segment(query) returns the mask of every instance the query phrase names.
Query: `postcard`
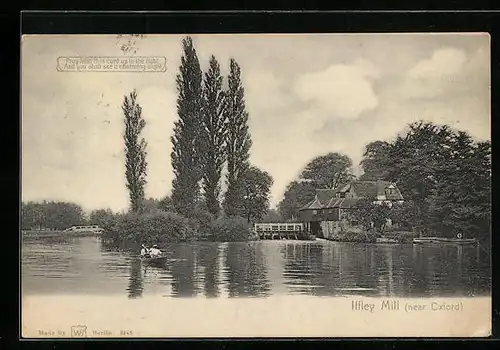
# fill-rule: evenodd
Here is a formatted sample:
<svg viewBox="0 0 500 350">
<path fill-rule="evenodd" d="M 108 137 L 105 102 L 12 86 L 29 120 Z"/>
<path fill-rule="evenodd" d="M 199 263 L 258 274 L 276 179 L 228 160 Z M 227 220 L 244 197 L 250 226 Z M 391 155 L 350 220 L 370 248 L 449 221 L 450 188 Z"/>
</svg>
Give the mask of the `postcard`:
<svg viewBox="0 0 500 350">
<path fill-rule="evenodd" d="M 419 33 L 317 34 L 77 35 L 23 35 L 21 51 L 22 101 L 21 130 L 21 321 L 23 338 L 400 337 L 485 337 L 491 335 L 491 222 L 490 37 L 484 33 Z"/>
</svg>

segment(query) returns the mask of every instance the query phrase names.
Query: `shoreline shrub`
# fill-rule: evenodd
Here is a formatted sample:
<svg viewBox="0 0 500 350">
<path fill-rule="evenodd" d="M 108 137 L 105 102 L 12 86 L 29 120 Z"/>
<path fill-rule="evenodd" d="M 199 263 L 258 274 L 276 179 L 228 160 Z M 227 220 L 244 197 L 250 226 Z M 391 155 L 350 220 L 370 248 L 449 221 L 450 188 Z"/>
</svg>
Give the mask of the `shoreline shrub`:
<svg viewBox="0 0 500 350">
<path fill-rule="evenodd" d="M 141 244 L 151 245 L 156 244 L 163 245 L 174 242 L 211 241 L 229 242 L 254 240 L 255 236 L 244 218 L 238 217 L 223 217 L 216 219 L 206 210 L 198 210 L 192 217 L 188 218 L 174 212 L 158 210 L 141 214 L 134 213 L 118 214 L 109 219 L 103 226 L 104 231 L 102 237 L 107 244 L 137 248 Z"/>
<path fill-rule="evenodd" d="M 384 233 L 384 237 L 385 237 L 397 240 L 400 243 L 411 243 L 413 242 L 413 238 L 417 238 L 418 234 L 411 231 L 393 230 L 395 231 L 388 231 Z"/>
<path fill-rule="evenodd" d="M 361 243 L 375 243 L 377 238 L 377 234 L 373 231 L 362 231 L 364 232 L 356 231 L 344 231 L 331 236 L 331 240 L 336 241 L 342 242 Z"/>
<path fill-rule="evenodd" d="M 203 235 L 210 241 L 230 242 L 243 241 L 248 241 L 256 238 L 249 226 L 246 219 L 236 216 L 232 217 L 222 217 L 217 219 L 213 221 L 208 225 L 206 234 Z"/>
</svg>

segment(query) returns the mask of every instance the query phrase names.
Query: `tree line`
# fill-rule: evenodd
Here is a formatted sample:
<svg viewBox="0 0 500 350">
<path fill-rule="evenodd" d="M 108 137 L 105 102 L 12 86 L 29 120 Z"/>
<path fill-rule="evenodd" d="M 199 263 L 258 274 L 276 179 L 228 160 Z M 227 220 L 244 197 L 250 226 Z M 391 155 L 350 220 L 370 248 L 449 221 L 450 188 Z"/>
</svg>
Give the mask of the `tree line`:
<svg viewBox="0 0 500 350">
<path fill-rule="evenodd" d="M 61 230 L 66 229 L 74 225 L 85 225 L 87 222 L 83 209 L 77 204 L 66 202 L 44 201 L 39 203 L 35 202 L 21 202 L 21 228 L 24 230 Z"/>
<path fill-rule="evenodd" d="M 489 237 L 491 214 L 491 141 L 476 141 L 465 131 L 452 129 L 449 125 L 439 125 L 420 121 L 409 125 L 407 132 L 398 136 L 393 142 L 377 141 L 367 144 L 361 164 L 365 172 L 360 179 L 380 179 L 395 182 L 406 200 L 410 201 L 412 213 L 411 217 L 412 225 L 419 231 L 434 231 L 446 236 L 455 236 L 460 233 L 464 236 L 480 236 Z"/>
<path fill-rule="evenodd" d="M 210 58 L 208 70 L 203 74 L 191 37 L 182 40 L 183 54 L 176 79 L 177 89 L 177 110 L 178 118 L 174 123 L 171 158 L 174 177 L 172 182 L 171 205 L 170 209 L 183 216 L 190 217 L 198 210 L 205 210 L 215 218 L 222 215 L 245 217 L 248 221 L 261 219 L 266 213 L 269 205 L 269 194 L 273 179 L 268 173 L 251 164 L 249 160 L 252 143 L 248 125 L 249 114 L 246 109 L 240 67 L 234 58 L 230 59 L 229 72 L 225 89 L 219 63 L 213 54 Z M 146 123 L 142 116 L 141 106 L 136 102 L 137 95 L 134 90 L 130 95 L 125 97 L 122 108 L 124 113 L 125 127 L 124 139 L 125 145 L 127 187 L 129 194 L 131 211 L 139 213 L 144 210 L 147 169 L 146 152 L 147 143 L 140 135 Z M 227 172 L 225 179 L 227 191 L 221 195 L 222 174 L 225 165 Z"/>
<path fill-rule="evenodd" d="M 390 211 L 383 207 L 368 207 L 367 203 L 360 201 L 355 220 L 363 223 L 374 222 L 380 227 L 385 221 L 380 216 L 389 217 L 419 232 L 432 232 L 447 236 L 454 236 L 458 234 L 489 237 L 491 214 L 491 143 L 487 141 L 476 141 L 465 131 L 453 129 L 449 126 L 420 121 L 408 125 L 407 130 L 399 135 L 391 142 L 377 140 L 366 145 L 361 164 L 364 172 L 358 180 L 386 180 L 396 184 L 405 199 L 405 204 Z M 280 215 L 287 220 L 295 220 L 298 216 L 298 210 L 314 198 L 316 188 L 335 188 L 355 178 L 352 172 L 352 162 L 349 157 L 338 153 L 330 153 L 314 159 L 305 166 L 299 177 L 288 185 L 283 198 L 278 206 Z"/>
<path fill-rule="evenodd" d="M 105 226 L 108 221 L 114 218 L 116 214 L 110 209 L 96 209 L 86 213 L 82 207 L 75 203 L 60 201 L 45 201 L 39 202 L 30 201 L 21 203 L 21 229 L 26 230 L 63 230 L 72 226 L 91 225 Z M 171 199 L 167 196 L 160 200 L 152 198 L 148 198 L 142 202 L 143 213 L 151 213 L 157 211 L 167 211 L 171 210 Z"/>
</svg>

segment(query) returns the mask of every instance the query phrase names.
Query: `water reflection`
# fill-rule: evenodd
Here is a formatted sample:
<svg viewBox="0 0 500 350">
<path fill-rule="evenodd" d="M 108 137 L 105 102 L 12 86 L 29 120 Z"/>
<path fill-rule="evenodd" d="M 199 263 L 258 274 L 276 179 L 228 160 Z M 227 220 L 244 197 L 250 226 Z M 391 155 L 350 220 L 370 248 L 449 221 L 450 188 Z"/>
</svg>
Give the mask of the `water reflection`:
<svg viewBox="0 0 500 350">
<path fill-rule="evenodd" d="M 170 247 L 169 252 L 172 258 L 171 262 L 172 286 L 173 296 L 178 297 L 192 297 L 196 295 L 197 291 L 195 287 L 195 263 L 197 246 L 191 246 L 186 244 L 182 244 Z"/>
<path fill-rule="evenodd" d="M 228 245 L 226 255 L 226 276 L 228 283 L 229 293 L 229 297 L 236 297 L 240 296 L 245 297 L 266 296 L 270 290 L 270 283 L 267 277 L 267 272 L 260 242 L 252 242 L 243 244 L 232 244 Z"/>
<path fill-rule="evenodd" d="M 131 259 L 130 268 L 130 273 L 129 284 L 127 289 L 129 298 L 134 298 L 141 297 L 143 292 L 143 277 L 142 264 L 139 259 Z"/>
<path fill-rule="evenodd" d="M 169 297 L 186 297 L 203 296 L 209 298 L 263 297 L 280 294 L 303 294 L 315 296 L 342 296 L 351 295 L 411 297 L 432 296 L 468 296 L 489 294 L 490 278 L 489 257 L 474 247 L 431 247 L 407 245 L 381 245 L 345 244 L 329 242 L 265 241 L 242 243 L 223 243 L 173 244 L 165 249 L 168 258 L 164 266 L 150 266 L 133 257 L 128 253 L 101 249 L 100 243 L 92 237 L 65 239 L 29 240 L 23 241 L 22 264 L 23 293 L 84 293 L 109 294 L 126 292 L 129 298 L 137 298 L 149 293 Z"/>
<path fill-rule="evenodd" d="M 220 293 L 219 286 L 218 275 L 219 277 L 219 250 L 217 245 L 202 245 L 198 253 L 199 260 L 199 264 L 202 269 L 204 278 L 203 279 L 203 285 L 204 295 L 209 298 L 218 297 Z"/>
</svg>

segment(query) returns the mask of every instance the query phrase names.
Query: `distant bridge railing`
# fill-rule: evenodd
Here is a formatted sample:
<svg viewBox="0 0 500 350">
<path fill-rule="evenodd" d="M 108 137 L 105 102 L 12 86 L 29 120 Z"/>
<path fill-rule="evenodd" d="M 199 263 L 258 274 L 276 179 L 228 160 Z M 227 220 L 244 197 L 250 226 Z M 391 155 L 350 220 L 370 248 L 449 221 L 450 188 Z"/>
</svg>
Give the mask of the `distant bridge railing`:
<svg viewBox="0 0 500 350">
<path fill-rule="evenodd" d="M 281 238 L 295 238 L 300 235 L 304 234 L 304 223 L 254 223 L 254 229 L 255 233 L 261 238 L 268 238 L 272 239 Z"/>
</svg>

